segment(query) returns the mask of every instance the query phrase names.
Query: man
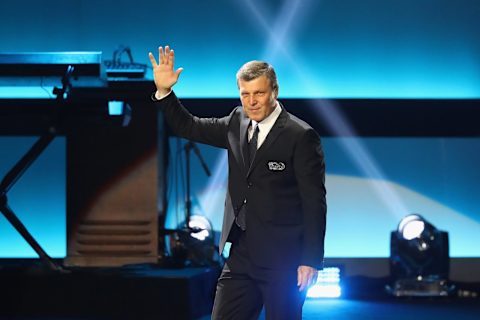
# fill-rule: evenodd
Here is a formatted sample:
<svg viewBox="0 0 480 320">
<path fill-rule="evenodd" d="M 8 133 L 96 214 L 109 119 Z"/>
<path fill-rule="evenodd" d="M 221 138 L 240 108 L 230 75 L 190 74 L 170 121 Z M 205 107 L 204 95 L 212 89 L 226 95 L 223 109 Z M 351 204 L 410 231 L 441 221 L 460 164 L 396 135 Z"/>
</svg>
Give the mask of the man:
<svg viewBox="0 0 480 320">
<path fill-rule="evenodd" d="M 159 49 L 159 62 L 149 53 L 154 73 L 154 79 L 157 90 L 152 97 L 163 110 L 167 121 L 175 134 L 185 138 L 227 149 L 229 165 L 229 176 L 220 247 L 221 252 L 227 240 L 232 243 L 230 253 L 218 281 L 212 319 L 257 319 L 263 305 L 267 319 L 300 319 L 307 288 L 316 281 L 317 270 L 322 268 L 326 219 L 326 206 L 324 180 L 325 170 L 323 153 L 318 135 L 309 125 L 287 112 L 277 100 L 279 87 L 273 68 L 265 62 L 253 61 L 242 66 L 236 75 L 242 106 L 234 109 L 228 116 L 221 118 L 199 118 L 192 115 L 183 107 L 171 89 L 177 81 L 183 69 L 174 70 L 174 51 L 167 47 Z"/>
</svg>

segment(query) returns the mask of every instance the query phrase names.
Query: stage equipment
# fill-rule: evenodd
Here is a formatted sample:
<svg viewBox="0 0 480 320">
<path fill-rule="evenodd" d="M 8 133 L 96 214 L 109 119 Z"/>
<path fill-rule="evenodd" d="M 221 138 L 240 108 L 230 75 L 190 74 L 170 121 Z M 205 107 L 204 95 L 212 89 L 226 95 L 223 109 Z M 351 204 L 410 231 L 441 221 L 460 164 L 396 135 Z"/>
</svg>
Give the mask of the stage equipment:
<svg viewBox="0 0 480 320">
<path fill-rule="evenodd" d="M 400 222 L 396 231 L 391 232 L 390 272 L 393 284 L 386 287 L 387 291 L 394 296 L 446 296 L 452 291 L 453 287 L 448 285 L 449 267 L 449 253 L 448 232 L 438 230 L 433 225 L 418 214 L 410 214 L 403 218 Z"/>
<path fill-rule="evenodd" d="M 196 144 L 192 141 L 188 141 L 184 147 L 186 155 L 186 186 L 185 209 L 185 226 L 190 229 L 191 209 L 191 175 L 190 160 L 190 156 L 191 150 L 193 150 L 204 170 L 206 175 L 209 177 L 212 175 Z"/>
<path fill-rule="evenodd" d="M 104 61 L 106 72 L 108 78 L 114 78 L 118 79 L 125 78 L 131 79 L 138 78 L 144 78 L 146 72 L 147 66 L 144 64 L 134 62 L 133 56 L 130 47 L 121 45 L 113 52 L 113 56 L 112 60 Z M 126 62 L 122 61 L 122 55 L 127 53 L 128 61 Z"/>
<path fill-rule="evenodd" d="M 341 271 L 339 267 L 326 267 L 319 271 L 318 274 L 317 282 L 308 289 L 307 294 L 307 298 L 339 298 L 341 295 L 341 287 L 340 283 L 341 277 Z"/>
<path fill-rule="evenodd" d="M 144 79 L 107 79 L 102 62 L 101 52 L 19 52 L 15 53 L 0 53 L 0 134 L 41 136 L 38 140 L 4 177 L 0 184 L 0 210 L 9 222 L 36 252 L 44 263 L 53 270 L 64 270 L 61 266 L 48 255 L 18 218 L 10 206 L 7 197 L 9 191 L 31 165 L 58 135 L 66 135 L 67 157 L 67 254 L 64 264 L 70 266 L 111 266 L 158 261 L 158 228 L 157 173 L 144 154 L 156 155 L 157 139 L 153 138 L 157 125 L 157 111 L 136 107 L 134 126 L 129 122 L 133 113 L 129 104 L 142 104 L 154 89 L 152 81 Z M 141 167 L 143 176 L 129 174 L 136 167 Z M 131 192 L 143 188 L 141 193 Z"/>
<path fill-rule="evenodd" d="M 169 239 L 168 243 L 170 255 L 170 266 L 179 268 L 189 266 L 199 267 L 204 266 L 219 266 L 221 258 L 218 254 L 218 249 L 215 245 L 213 231 L 210 221 L 206 217 L 198 215 L 194 215 L 190 217 L 188 228 L 182 228 L 183 223 L 179 225 L 177 229 L 171 230 L 160 230 L 160 234 L 163 233 L 168 235 Z"/>
<path fill-rule="evenodd" d="M 197 239 L 201 241 L 204 241 L 210 239 L 214 240 L 213 239 L 212 227 L 210 222 L 206 217 L 198 215 L 195 215 L 190 217 L 189 225 L 188 225 L 190 230 L 193 230 L 190 232 L 190 236 Z"/>
<path fill-rule="evenodd" d="M 203 216 L 199 215 L 192 215 L 191 188 L 191 174 L 190 161 L 191 151 L 193 150 L 207 176 L 211 176 L 211 173 L 196 144 L 192 141 L 187 141 L 184 146 L 184 150 L 186 155 L 186 183 L 185 206 L 185 220 L 178 225 L 176 229 L 160 229 L 158 234 L 170 237 L 166 240 L 167 248 L 170 253 L 170 257 L 166 258 L 174 267 L 195 266 L 218 266 L 220 257 L 215 258 L 216 250 L 211 222 Z"/>
</svg>

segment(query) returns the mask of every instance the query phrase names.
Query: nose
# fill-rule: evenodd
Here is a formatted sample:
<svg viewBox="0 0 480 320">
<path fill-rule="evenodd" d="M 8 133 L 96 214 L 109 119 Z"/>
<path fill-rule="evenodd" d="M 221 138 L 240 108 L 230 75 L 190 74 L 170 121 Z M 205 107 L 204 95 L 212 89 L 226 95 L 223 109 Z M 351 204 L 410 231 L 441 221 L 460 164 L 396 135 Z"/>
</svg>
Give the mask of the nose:
<svg viewBox="0 0 480 320">
<path fill-rule="evenodd" d="M 250 95 L 249 98 L 249 103 L 250 105 L 254 105 L 256 104 L 256 100 L 254 95 Z"/>
</svg>

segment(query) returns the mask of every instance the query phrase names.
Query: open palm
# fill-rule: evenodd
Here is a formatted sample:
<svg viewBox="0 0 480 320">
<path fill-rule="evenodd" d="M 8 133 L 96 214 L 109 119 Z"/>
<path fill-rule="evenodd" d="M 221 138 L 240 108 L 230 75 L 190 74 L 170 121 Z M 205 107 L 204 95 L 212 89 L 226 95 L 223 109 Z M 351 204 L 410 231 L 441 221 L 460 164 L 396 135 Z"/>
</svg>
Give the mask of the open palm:
<svg viewBox="0 0 480 320">
<path fill-rule="evenodd" d="M 168 93 L 178 80 L 180 73 L 184 70 L 181 68 L 174 70 L 174 51 L 169 48 L 169 46 L 165 46 L 165 52 L 162 47 L 159 47 L 159 61 L 158 64 L 153 54 L 150 51 L 149 56 L 153 70 L 154 80 L 157 90 L 160 95 L 164 95 Z"/>
</svg>

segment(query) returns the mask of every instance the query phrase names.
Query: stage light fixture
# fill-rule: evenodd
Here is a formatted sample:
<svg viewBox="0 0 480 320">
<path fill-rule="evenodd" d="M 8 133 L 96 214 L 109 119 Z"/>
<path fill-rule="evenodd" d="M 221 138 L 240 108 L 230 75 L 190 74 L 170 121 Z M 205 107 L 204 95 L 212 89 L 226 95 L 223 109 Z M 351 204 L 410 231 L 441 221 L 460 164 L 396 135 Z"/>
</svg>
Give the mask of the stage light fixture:
<svg viewBox="0 0 480 320">
<path fill-rule="evenodd" d="M 398 231 L 400 232 L 404 239 L 409 240 L 415 239 L 420 237 L 425 229 L 425 223 L 421 216 L 416 214 L 412 214 L 407 216 L 399 222 Z"/>
<path fill-rule="evenodd" d="M 202 266 L 219 266 L 219 256 L 218 258 L 217 248 L 214 243 L 214 236 L 212 226 L 210 222 L 206 217 L 198 215 L 192 215 L 188 223 L 188 228 L 185 228 L 185 224 L 183 223 L 176 229 L 170 231 L 168 252 L 170 252 L 173 265 L 178 267 L 193 266 L 197 267 Z"/>
<path fill-rule="evenodd" d="M 190 236 L 197 239 L 201 241 L 203 241 L 210 237 L 213 237 L 212 228 L 210 221 L 205 217 L 203 216 L 197 215 L 193 215 L 190 219 L 189 224 L 188 226 L 191 231 Z"/>
<path fill-rule="evenodd" d="M 307 294 L 307 298 L 338 298 L 341 296 L 340 275 L 340 268 L 336 267 L 327 267 L 318 272 L 317 282 L 308 289 Z"/>
<path fill-rule="evenodd" d="M 446 296 L 453 288 L 447 284 L 449 271 L 449 251 L 448 232 L 441 231 L 436 228 L 419 214 L 410 214 L 403 218 L 400 222 L 396 230 L 391 232 L 390 259 L 390 271 L 392 280 L 394 281 L 392 285 L 387 286 L 387 291 L 396 296 Z"/>
</svg>

